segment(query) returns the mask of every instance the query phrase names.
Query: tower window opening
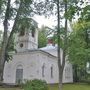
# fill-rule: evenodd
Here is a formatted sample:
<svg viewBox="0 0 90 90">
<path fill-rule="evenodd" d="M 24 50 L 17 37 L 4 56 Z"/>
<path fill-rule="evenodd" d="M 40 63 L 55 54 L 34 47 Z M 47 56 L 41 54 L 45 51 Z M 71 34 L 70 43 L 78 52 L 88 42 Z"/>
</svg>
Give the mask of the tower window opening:
<svg viewBox="0 0 90 90">
<path fill-rule="evenodd" d="M 24 36 L 25 35 L 25 31 L 22 30 L 19 35 L 20 36 Z"/>
<path fill-rule="evenodd" d="M 33 26 L 31 26 L 31 31 L 32 37 L 35 37 L 35 27 Z"/>
<path fill-rule="evenodd" d="M 19 36 L 24 36 L 25 34 L 25 28 L 23 27 L 21 27 L 21 30 Z"/>
<path fill-rule="evenodd" d="M 32 30 L 32 37 L 35 37 L 35 30 Z"/>
</svg>

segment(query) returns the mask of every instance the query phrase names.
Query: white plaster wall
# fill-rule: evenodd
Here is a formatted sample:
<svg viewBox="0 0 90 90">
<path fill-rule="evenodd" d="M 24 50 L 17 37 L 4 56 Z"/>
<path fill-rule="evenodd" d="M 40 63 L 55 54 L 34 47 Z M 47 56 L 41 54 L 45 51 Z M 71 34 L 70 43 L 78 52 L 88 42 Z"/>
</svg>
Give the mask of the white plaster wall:
<svg viewBox="0 0 90 90">
<path fill-rule="evenodd" d="M 8 63 L 5 64 L 4 73 L 4 82 L 7 83 L 15 83 L 16 77 L 16 69 L 18 65 L 22 65 L 23 67 L 23 80 L 28 80 L 26 79 L 30 80 L 33 79 L 38 78 L 38 71 L 39 73 L 38 69 L 38 65 L 39 67 L 38 62 L 38 57 L 35 57 L 38 55 L 35 53 L 31 53 L 27 54 L 29 53 L 23 54 L 25 53 L 19 53 L 21 54 L 17 53 L 19 54 L 13 56 L 13 60 L 8 62 Z"/>
<path fill-rule="evenodd" d="M 66 61 L 63 74 L 63 83 L 68 83 L 68 82 L 72 83 L 73 81 L 73 76 L 72 65 L 68 62 L 70 61 Z"/>
<path fill-rule="evenodd" d="M 35 52 L 17 53 L 17 54 L 13 56 L 13 60 L 8 62 L 8 63 L 5 64 L 4 73 L 4 83 L 15 83 L 16 77 L 16 69 L 18 65 L 22 65 L 23 67 L 23 79 L 25 80 L 29 79 L 28 80 L 39 78 L 38 79 L 46 80 L 48 84 L 49 83 L 58 83 L 58 71 L 57 58 L 41 51 L 33 51 Z M 72 68 L 71 64 L 66 63 L 63 76 L 63 82 L 73 82 L 72 72 Z M 42 65 L 45 64 L 45 77 L 42 77 Z M 65 70 L 68 66 L 70 68 L 69 73 L 70 77 L 69 78 L 65 78 L 67 77 L 67 73 L 69 72 L 65 72 Z M 53 78 L 51 78 L 51 72 L 50 68 L 53 64 Z"/>
<path fill-rule="evenodd" d="M 56 58 L 48 55 L 46 55 L 42 53 L 39 54 L 39 59 L 40 63 L 39 68 L 40 73 L 39 74 L 39 78 L 43 80 L 47 81 L 47 83 L 58 83 L 58 71 L 57 62 Z M 45 65 L 45 75 L 46 76 L 42 77 L 42 67 L 44 63 Z M 53 78 L 51 78 L 51 70 L 50 69 L 53 64 Z"/>
<path fill-rule="evenodd" d="M 16 80 L 16 69 L 18 65 L 22 65 L 24 69 L 23 70 L 24 75 L 23 75 L 23 79 L 26 75 L 25 74 L 26 73 L 26 70 L 25 70 L 27 65 L 26 58 L 27 58 L 25 55 L 22 54 L 22 55 L 19 55 L 19 54 L 18 55 L 15 55 L 13 56 L 13 60 L 5 64 L 5 68 L 4 68 L 4 82 L 6 82 L 6 83 L 15 83 L 15 80 Z M 9 74 L 10 77 L 8 78 L 8 74 Z M 9 66 L 11 66 L 11 68 L 8 68 Z M 9 72 L 10 71 L 10 73 L 7 74 L 7 72 Z M 10 64 L 12 64 L 10 65 Z M 10 78 L 10 79 L 9 79 Z"/>
<path fill-rule="evenodd" d="M 38 29 L 36 29 L 35 32 L 35 36 L 33 38 L 30 32 L 29 34 L 29 38 L 28 41 L 29 41 L 28 45 L 28 49 L 37 49 L 38 47 Z"/>
<path fill-rule="evenodd" d="M 24 36 L 21 36 L 17 35 L 16 40 L 17 38 L 16 42 L 17 40 L 16 49 L 19 53 L 20 52 L 26 51 L 28 49 L 37 49 L 38 47 L 38 30 L 36 28 L 35 32 L 35 36 L 33 38 L 30 31 L 30 34 L 29 32 L 27 33 L 26 31 Z M 21 49 L 20 45 L 22 42 L 23 46 Z"/>
</svg>

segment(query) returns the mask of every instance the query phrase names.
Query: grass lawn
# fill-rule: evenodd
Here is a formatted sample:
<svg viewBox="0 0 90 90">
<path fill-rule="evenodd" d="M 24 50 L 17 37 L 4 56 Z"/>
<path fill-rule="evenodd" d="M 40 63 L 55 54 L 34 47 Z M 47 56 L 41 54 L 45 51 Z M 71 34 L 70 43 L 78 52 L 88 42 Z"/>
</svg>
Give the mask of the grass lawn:
<svg viewBox="0 0 90 90">
<path fill-rule="evenodd" d="M 0 86 L 0 90 L 21 90 L 23 89 L 15 88 L 1 88 Z"/>
<path fill-rule="evenodd" d="M 82 84 L 78 83 L 80 84 L 64 84 L 63 86 L 63 90 L 90 90 L 90 85 L 88 84 Z M 58 90 L 58 86 L 56 85 L 49 85 L 49 90 Z M 0 88 L 0 90 L 22 90 L 24 89 L 16 88 Z"/>
<path fill-rule="evenodd" d="M 90 90 L 90 85 L 88 84 L 82 84 L 78 83 L 80 84 L 64 84 L 63 86 L 63 90 Z M 56 85 L 52 85 L 54 86 L 50 86 L 49 89 L 50 90 L 58 90 L 58 86 Z"/>
</svg>

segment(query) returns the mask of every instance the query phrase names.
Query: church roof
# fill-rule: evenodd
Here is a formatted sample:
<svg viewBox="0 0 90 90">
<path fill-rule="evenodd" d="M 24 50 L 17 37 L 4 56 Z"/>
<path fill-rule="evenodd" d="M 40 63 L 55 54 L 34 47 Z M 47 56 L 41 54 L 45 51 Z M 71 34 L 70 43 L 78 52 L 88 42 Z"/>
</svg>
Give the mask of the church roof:
<svg viewBox="0 0 90 90">
<path fill-rule="evenodd" d="M 45 47 L 40 48 L 40 49 L 45 51 L 50 50 L 57 50 L 57 46 L 49 45 L 48 45 Z"/>
<path fill-rule="evenodd" d="M 18 54 L 26 54 L 32 52 L 38 52 L 36 53 L 40 52 L 51 56 L 55 58 L 57 58 L 57 57 L 51 54 L 50 53 L 43 50 L 38 49 L 34 49 L 32 50 L 28 50 L 21 52 L 15 53 Z"/>
</svg>

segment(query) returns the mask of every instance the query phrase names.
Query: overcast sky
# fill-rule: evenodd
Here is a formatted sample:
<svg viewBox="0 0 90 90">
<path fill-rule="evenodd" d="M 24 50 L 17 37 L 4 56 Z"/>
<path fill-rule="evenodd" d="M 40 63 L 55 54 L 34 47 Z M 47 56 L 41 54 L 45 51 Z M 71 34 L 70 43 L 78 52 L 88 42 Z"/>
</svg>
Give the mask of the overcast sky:
<svg viewBox="0 0 90 90">
<path fill-rule="evenodd" d="M 47 26 L 51 28 L 54 28 L 52 27 L 56 25 L 56 21 L 54 20 L 56 20 L 55 16 L 51 16 L 50 18 L 45 18 L 44 16 L 40 16 L 36 15 L 32 18 L 38 22 L 38 26 L 41 27 L 42 25 Z M 1 22 L 0 25 L 0 30 L 3 30 L 3 26 Z M 10 0 L 13 2 L 15 0 Z M 88 1 L 89 1 L 90 4 L 90 0 L 85 0 Z"/>
<path fill-rule="evenodd" d="M 39 29 L 42 25 L 47 26 L 51 28 L 54 28 L 52 27 L 56 25 L 55 17 L 53 16 L 54 17 L 51 16 L 50 18 L 46 18 L 43 16 L 39 16 L 35 15 L 33 18 L 38 24 Z M 3 25 L 4 24 L 0 23 L 0 30 L 3 30 Z M 12 24 L 12 23 L 11 22 L 11 24 Z"/>
</svg>

